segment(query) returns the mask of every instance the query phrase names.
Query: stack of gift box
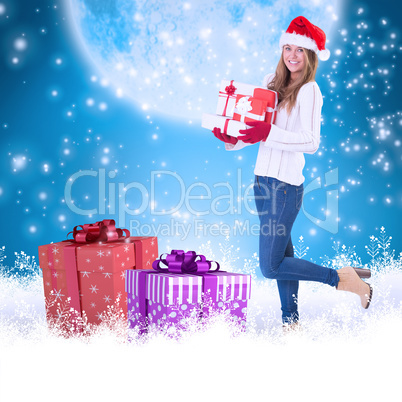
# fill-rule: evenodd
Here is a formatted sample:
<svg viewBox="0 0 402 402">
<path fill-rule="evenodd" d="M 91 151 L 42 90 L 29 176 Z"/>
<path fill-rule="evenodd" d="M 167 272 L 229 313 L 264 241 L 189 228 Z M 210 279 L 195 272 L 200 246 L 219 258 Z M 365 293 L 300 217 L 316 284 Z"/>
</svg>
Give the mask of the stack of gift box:
<svg viewBox="0 0 402 402">
<path fill-rule="evenodd" d="M 220 271 L 219 264 L 209 261 L 203 256 L 191 251 L 174 250 L 164 258 L 158 258 L 158 243 L 156 237 L 131 237 L 127 230 L 116 228 L 113 220 L 105 220 L 97 223 L 80 226 L 82 230 L 74 228 L 73 239 L 39 246 L 39 263 L 42 270 L 47 318 L 50 327 L 62 323 L 61 329 L 67 333 L 82 331 L 83 323 L 96 325 L 102 323 L 111 305 L 117 307 L 130 328 L 138 329 L 139 333 L 147 332 L 151 326 L 163 328 L 178 325 L 182 320 L 192 316 L 201 321 L 213 312 L 226 311 L 237 321 L 244 326 L 246 322 L 247 301 L 250 297 L 251 276 Z"/>
<path fill-rule="evenodd" d="M 221 80 L 218 102 L 215 114 L 204 113 L 202 117 L 202 127 L 212 130 L 216 127 L 220 128 L 222 132 L 231 136 L 235 137 L 239 136 L 239 130 L 243 130 L 250 127 L 246 124 L 251 121 L 264 121 L 271 124 L 275 122 L 278 100 L 278 96 L 277 92 L 264 88 L 242 83 L 232 80 Z"/>
</svg>

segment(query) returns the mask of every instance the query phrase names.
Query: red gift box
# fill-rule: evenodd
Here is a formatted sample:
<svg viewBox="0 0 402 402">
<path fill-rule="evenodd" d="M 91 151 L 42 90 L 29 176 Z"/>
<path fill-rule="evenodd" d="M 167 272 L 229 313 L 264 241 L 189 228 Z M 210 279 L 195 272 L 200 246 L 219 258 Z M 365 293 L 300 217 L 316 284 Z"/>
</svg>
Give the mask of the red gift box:
<svg viewBox="0 0 402 402">
<path fill-rule="evenodd" d="M 101 242 L 81 243 L 70 240 L 39 246 L 39 262 L 42 269 L 47 318 L 50 325 L 58 324 L 62 329 L 80 329 L 80 323 L 99 324 L 105 317 L 109 307 L 113 307 L 127 318 L 127 304 L 125 290 L 125 269 L 152 269 L 152 263 L 158 256 L 157 237 L 129 237 L 111 241 Z"/>
<path fill-rule="evenodd" d="M 233 116 L 233 120 L 235 120 L 246 123 L 252 121 L 264 121 L 266 112 L 268 105 L 267 100 L 258 99 L 255 97 L 243 95 L 238 94 L 236 98 L 236 102 Z"/>
<path fill-rule="evenodd" d="M 267 101 L 267 106 L 265 116 L 265 122 L 273 124 L 275 122 L 277 110 L 278 98 L 278 93 L 272 90 L 261 88 L 255 88 L 253 94 L 255 98 L 260 99 Z"/>
<path fill-rule="evenodd" d="M 278 93 L 263 87 L 259 87 L 232 80 L 221 80 L 218 102 L 216 113 L 217 115 L 229 117 L 233 119 L 234 110 L 237 102 L 237 95 L 250 96 L 257 99 L 267 101 L 267 105 L 265 117 L 265 121 L 272 124 L 275 123 L 276 113 L 278 101 Z M 242 120 L 236 119 L 236 120 L 240 121 Z"/>
</svg>

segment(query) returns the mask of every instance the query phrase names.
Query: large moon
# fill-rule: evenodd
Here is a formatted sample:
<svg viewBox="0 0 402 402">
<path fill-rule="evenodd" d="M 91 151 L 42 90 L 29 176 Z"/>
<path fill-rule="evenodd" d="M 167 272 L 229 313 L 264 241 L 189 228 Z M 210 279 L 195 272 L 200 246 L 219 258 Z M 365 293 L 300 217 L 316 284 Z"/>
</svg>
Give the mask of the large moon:
<svg viewBox="0 0 402 402">
<path fill-rule="evenodd" d="M 138 108 L 188 120 L 199 119 L 203 112 L 215 113 L 219 83 L 224 78 L 260 86 L 264 75 L 275 70 L 280 53 L 278 47 L 279 37 L 295 16 L 303 15 L 326 32 L 329 40 L 331 28 L 338 15 L 341 0 L 274 0 L 268 1 L 254 0 L 202 0 L 185 2 L 177 0 L 168 1 L 158 0 L 66 0 L 72 28 L 85 56 L 89 58 L 99 74 L 110 82 L 119 93 L 132 100 Z M 331 49 L 330 41 L 327 46 Z"/>
</svg>

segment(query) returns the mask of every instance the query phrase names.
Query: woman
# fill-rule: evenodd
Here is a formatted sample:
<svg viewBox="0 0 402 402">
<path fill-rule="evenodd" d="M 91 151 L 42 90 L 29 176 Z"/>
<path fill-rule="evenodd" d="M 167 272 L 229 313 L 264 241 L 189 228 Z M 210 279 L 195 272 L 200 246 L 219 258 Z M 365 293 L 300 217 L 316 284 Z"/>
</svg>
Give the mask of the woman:
<svg viewBox="0 0 402 402">
<path fill-rule="evenodd" d="M 225 134 L 215 127 L 212 133 L 224 143 L 227 150 L 238 150 L 249 144 L 260 143 L 255 170 L 255 182 L 254 186 L 255 200 L 260 222 L 259 250 L 261 271 L 265 277 L 277 280 L 282 312 L 282 319 L 285 329 L 297 328 L 299 320 L 298 305 L 298 289 L 300 280 L 315 281 L 325 283 L 338 289 L 355 293 L 360 297 L 362 308 L 368 308 L 371 301 L 372 287 L 359 277 L 370 277 L 370 271 L 349 267 L 345 267 L 338 270 L 327 268 L 302 259 L 294 258 L 291 230 L 302 203 L 304 177 L 302 173 L 305 162 L 303 153 L 313 154 L 317 151 L 320 140 L 320 128 L 321 110 L 323 102 L 319 87 L 314 80 L 318 64 L 318 57 L 326 61 L 329 57 L 329 52 L 325 47 L 325 33 L 301 16 L 294 19 L 280 39 L 281 56 L 275 73 L 265 77 L 264 86 L 279 93 L 278 111 L 275 124 L 260 122 L 247 123 L 251 128 L 239 132 L 244 135 L 235 138 Z"/>
</svg>

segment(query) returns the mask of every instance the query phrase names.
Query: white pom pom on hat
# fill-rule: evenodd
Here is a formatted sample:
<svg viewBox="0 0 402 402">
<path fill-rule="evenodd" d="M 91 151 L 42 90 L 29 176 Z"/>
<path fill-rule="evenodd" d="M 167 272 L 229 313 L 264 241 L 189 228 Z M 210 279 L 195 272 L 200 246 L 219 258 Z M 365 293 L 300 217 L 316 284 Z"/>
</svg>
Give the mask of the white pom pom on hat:
<svg viewBox="0 0 402 402">
<path fill-rule="evenodd" d="M 302 16 L 300 16 L 293 19 L 285 33 L 282 34 L 279 43 L 281 50 L 285 44 L 294 45 L 309 49 L 315 52 L 320 60 L 325 61 L 329 59 L 330 55 L 330 50 L 325 49 L 326 35 L 320 28 L 314 25 L 306 18 Z"/>
<path fill-rule="evenodd" d="M 320 60 L 325 61 L 329 59 L 330 57 L 330 51 L 328 49 L 324 49 L 324 50 L 318 52 L 318 56 Z"/>
</svg>

